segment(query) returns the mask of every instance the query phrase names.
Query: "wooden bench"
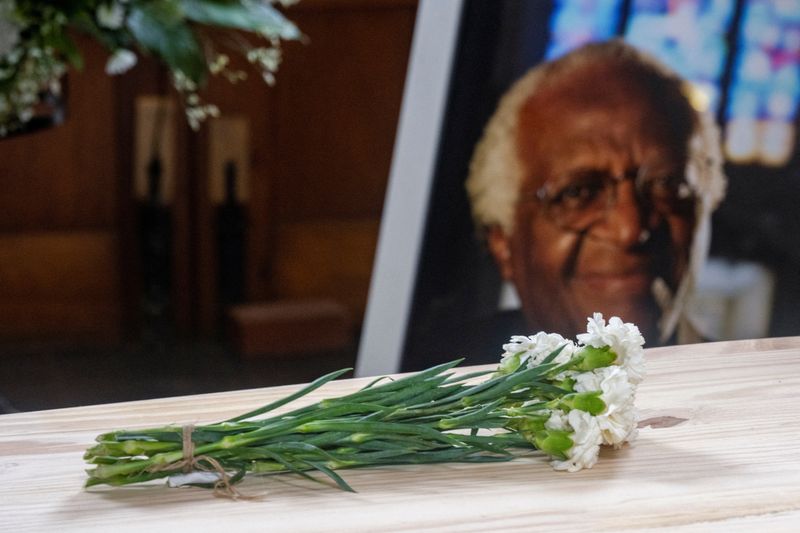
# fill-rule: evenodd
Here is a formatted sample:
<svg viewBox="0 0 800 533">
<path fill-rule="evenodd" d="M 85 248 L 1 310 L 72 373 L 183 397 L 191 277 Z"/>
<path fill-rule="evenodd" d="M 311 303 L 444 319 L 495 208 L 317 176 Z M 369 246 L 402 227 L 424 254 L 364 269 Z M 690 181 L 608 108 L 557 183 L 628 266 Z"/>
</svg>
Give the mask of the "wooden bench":
<svg viewBox="0 0 800 533">
<path fill-rule="evenodd" d="M 353 342 L 353 323 L 347 308 L 343 305 L 332 300 L 324 299 L 303 299 L 243 304 L 232 307 L 228 312 L 228 321 L 232 340 L 239 353 L 245 358 L 325 351 L 345 348 Z"/>
</svg>

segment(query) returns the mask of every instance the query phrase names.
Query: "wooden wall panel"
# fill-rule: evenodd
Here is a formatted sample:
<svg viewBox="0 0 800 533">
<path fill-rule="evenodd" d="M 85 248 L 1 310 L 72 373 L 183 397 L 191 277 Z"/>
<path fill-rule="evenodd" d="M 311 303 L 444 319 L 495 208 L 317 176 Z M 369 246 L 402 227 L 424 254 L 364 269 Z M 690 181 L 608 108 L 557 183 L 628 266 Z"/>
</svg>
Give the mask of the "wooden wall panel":
<svg viewBox="0 0 800 533">
<path fill-rule="evenodd" d="M 71 70 L 67 77 L 67 119 L 63 125 L 47 130 L 0 140 L 0 178 L 3 184 L 0 194 L 0 339 L 53 338 L 68 340 L 76 338 L 117 339 L 122 331 L 125 305 L 122 289 L 128 262 L 121 259 L 120 251 L 130 247 L 120 234 L 120 202 L 130 197 L 126 189 L 131 180 L 124 154 L 130 152 L 129 143 L 119 137 L 119 118 L 123 110 L 119 100 L 120 79 L 107 76 L 104 70 L 107 53 L 98 45 L 79 35 L 77 40 L 85 61 L 83 70 Z"/>
<path fill-rule="evenodd" d="M 308 37 L 307 43 L 287 43 L 277 86 L 269 89 L 241 59 L 234 66 L 250 72 L 250 80 L 233 86 L 222 80 L 212 80 L 205 96 L 226 114 L 246 115 L 250 132 L 250 190 L 248 205 L 247 297 L 251 302 L 285 298 L 325 297 L 347 305 L 358 321 L 365 304 L 410 47 L 416 8 L 416 0 L 305 0 L 286 11 Z M 87 39 L 78 38 L 86 63 L 83 71 L 69 73 L 68 122 L 51 130 L 0 141 L 0 290 L 0 339 L 23 336 L 75 336 L 136 331 L 141 293 L 136 206 L 132 196 L 134 102 L 136 95 L 169 93 L 165 74 L 146 59 L 124 76 L 112 79 L 103 72 L 107 53 Z M 216 314 L 214 227 L 207 177 L 208 130 L 192 133 L 184 125 L 178 127 L 178 173 L 174 203 L 173 310 L 179 333 L 212 332 Z"/>
<path fill-rule="evenodd" d="M 346 305 L 357 322 L 361 320 L 365 308 L 378 229 L 389 172 L 416 11 L 416 2 L 309 2 L 291 14 L 308 38 L 307 44 L 288 43 L 279 81 L 273 92 L 273 151 L 278 154 L 272 176 L 270 202 L 274 232 L 264 272 L 268 274 L 259 281 L 271 287 L 270 293 L 282 298 L 326 297 Z"/>
<path fill-rule="evenodd" d="M 328 9 L 313 4 L 305 11 L 300 9 L 292 15 L 308 38 L 307 44 L 289 43 L 286 47 L 285 60 L 274 93 L 275 135 L 272 149 L 282 155 L 275 170 L 272 206 L 281 220 L 293 221 L 306 219 L 380 217 L 401 101 L 415 13 L 414 4 L 398 3 L 382 6 L 378 3 L 356 3 L 349 9 L 333 6 Z"/>
<path fill-rule="evenodd" d="M 274 293 L 279 299 L 302 298 L 327 298 L 345 305 L 354 317 L 360 319 L 365 309 L 374 253 L 377 243 L 379 221 L 371 219 L 338 221 L 317 221 L 286 224 L 280 228 L 273 271 Z"/>
<path fill-rule="evenodd" d="M 118 336 L 120 328 L 119 280 L 116 276 L 118 242 L 115 234 L 110 231 L 55 231 L 0 235 L 0 337 L 8 339 L 92 336 L 106 340 Z"/>
<path fill-rule="evenodd" d="M 83 71 L 70 71 L 65 84 L 68 92 L 67 119 L 63 125 L 45 131 L 0 140 L 0 174 L 3 185 L 0 195 L 0 231 L 20 231 L 59 228 L 109 227 L 115 220 L 115 196 L 117 184 L 113 80 L 104 73 L 105 54 L 98 46 L 82 38 L 80 44 L 86 61 Z"/>
<path fill-rule="evenodd" d="M 277 75 L 277 84 L 270 89 L 243 61 L 234 61 L 234 67 L 247 71 L 251 78 L 235 87 L 221 80 L 212 80 L 207 99 L 219 104 L 224 114 L 247 116 L 251 133 L 250 188 L 248 207 L 247 295 L 250 302 L 324 297 L 347 305 L 354 318 L 360 322 L 365 306 L 409 56 L 417 3 L 413 0 L 366 1 L 362 0 L 306 0 L 286 10 L 307 37 L 306 43 L 284 43 L 284 60 Z M 199 293 L 204 324 L 214 320 L 214 290 L 206 284 L 214 281 L 214 248 L 209 245 L 212 216 L 206 183 L 198 183 L 198 233 L 209 235 L 199 239 Z M 207 134 L 200 132 L 195 153 L 207 151 Z M 204 177 L 210 169 L 203 168 L 201 156 L 197 174 Z"/>
</svg>

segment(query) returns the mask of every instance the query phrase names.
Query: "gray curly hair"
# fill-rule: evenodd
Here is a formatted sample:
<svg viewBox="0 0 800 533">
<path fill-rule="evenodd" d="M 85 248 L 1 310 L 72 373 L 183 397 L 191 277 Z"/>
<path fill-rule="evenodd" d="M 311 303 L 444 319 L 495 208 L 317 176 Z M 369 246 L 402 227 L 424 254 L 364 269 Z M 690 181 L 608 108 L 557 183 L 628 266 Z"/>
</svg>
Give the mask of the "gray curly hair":
<svg viewBox="0 0 800 533">
<path fill-rule="evenodd" d="M 709 113 L 692 104 L 691 87 L 660 62 L 618 39 L 585 45 L 557 59 L 532 68 L 506 92 L 488 123 L 473 155 L 466 185 L 476 223 L 481 227 L 499 226 L 509 235 L 513 232 L 514 216 L 525 171 L 518 153 L 517 144 L 520 109 L 546 84 L 557 83 L 558 79 L 592 65 L 617 65 L 636 70 L 650 77 L 680 88 L 682 102 L 693 114 L 693 127 L 687 142 L 687 163 L 685 177 L 696 198 L 694 235 L 690 252 L 688 272 L 673 295 L 664 282 L 653 288 L 657 300 L 664 310 L 660 327 L 663 338 L 669 337 L 680 321 L 683 308 L 707 254 L 710 241 L 710 216 L 724 197 L 726 187 L 718 128 Z"/>
</svg>

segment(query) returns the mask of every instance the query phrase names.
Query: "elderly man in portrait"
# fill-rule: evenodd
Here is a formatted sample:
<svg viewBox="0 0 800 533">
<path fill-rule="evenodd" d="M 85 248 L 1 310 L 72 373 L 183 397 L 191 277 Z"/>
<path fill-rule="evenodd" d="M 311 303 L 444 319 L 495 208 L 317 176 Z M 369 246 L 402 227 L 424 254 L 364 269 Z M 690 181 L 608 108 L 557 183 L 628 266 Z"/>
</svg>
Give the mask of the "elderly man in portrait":
<svg viewBox="0 0 800 533">
<path fill-rule="evenodd" d="M 617 40 L 584 46 L 556 60 L 534 68 L 512 86 L 501 101 L 474 153 L 467 185 L 473 212 L 503 278 L 516 287 L 527 331 L 508 330 L 505 335 L 533 333 L 542 330 L 572 336 L 585 329 L 587 317 L 598 311 L 637 324 L 650 345 L 690 338 L 691 329 L 683 311 L 708 250 L 711 214 L 724 196 L 725 183 L 716 127 L 711 117 L 696 107 L 688 85 L 660 64 Z"/>
</svg>

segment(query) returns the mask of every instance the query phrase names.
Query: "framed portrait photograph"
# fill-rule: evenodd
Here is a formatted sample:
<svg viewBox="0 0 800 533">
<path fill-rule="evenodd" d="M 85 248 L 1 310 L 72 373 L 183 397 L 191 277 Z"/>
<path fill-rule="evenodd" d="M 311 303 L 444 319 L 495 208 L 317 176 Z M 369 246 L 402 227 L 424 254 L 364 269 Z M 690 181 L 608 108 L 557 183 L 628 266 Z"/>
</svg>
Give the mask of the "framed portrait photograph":
<svg viewBox="0 0 800 533">
<path fill-rule="evenodd" d="M 415 370 L 463 356 L 469 364 L 495 362 L 512 335 L 534 335 L 540 328 L 573 337 L 579 330 L 566 331 L 591 309 L 641 323 L 649 345 L 799 334 L 792 310 L 800 300 L 797 199 L 800 195 L 797 134 L 800 87 L 800 8 L 796 3 L 734 0 L 643 0 L 459 1 L 421 2 L 357 369 L 359 375 Z M 628 238 L 624 253 L 599 241 Z M 513 192 L 493 193 L 493 181 L 513 183 Z M 632 219 L 622 222 L 630 194 Z M 505 152 L 494 145 L 513 143 Z"/>
</svg>

